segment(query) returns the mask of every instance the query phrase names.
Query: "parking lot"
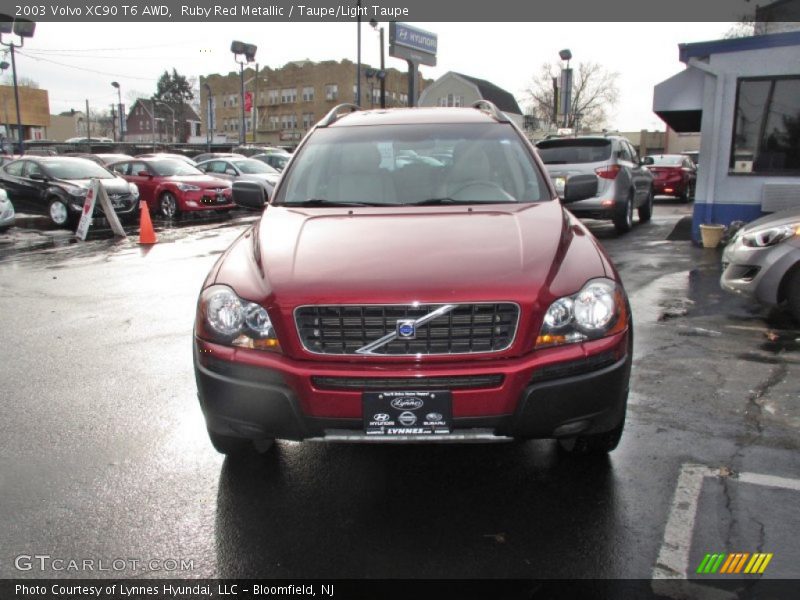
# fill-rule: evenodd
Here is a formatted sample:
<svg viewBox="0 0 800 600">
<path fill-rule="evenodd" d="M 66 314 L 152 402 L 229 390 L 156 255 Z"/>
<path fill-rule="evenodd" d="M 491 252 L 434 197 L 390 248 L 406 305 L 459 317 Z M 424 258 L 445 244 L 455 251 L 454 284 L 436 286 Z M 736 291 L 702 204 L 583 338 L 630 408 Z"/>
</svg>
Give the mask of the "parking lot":
<svg viewBox="0 0 800 600">
<path fill-rule="evenodd" d="M 720 291 L 720 251 L 697 248 L 675 231 L 692 206 L 659 200 L 652 220 L 619 237 L 608 222 L 587 222 L 615 262 L 630 297 L 636 331 L 629 411 L 621 446 L 604 460 L 565 459 L 551 441 L 465 446 L 392 446 L 279 443 L 274 453 L 240 462 L 226 460 L 210 447 L 196 396 L 191 350 L 195 302 L 206 272 L 230 243 L 256 219 L 254 212 L 171 225 L 157 220 L 158 245 L 140 248 L 134 238 L 118 242 L 96 231 L 83 243 L 30 218 L 0 237 L 0 325 L 4 339 L 0 373 L 5 400 L 0 406 L 0 475 L 2 479 L 0 577 L 165 576 L 187 577 L 350 578 L 710 578 L 695 572 L 708 552 L 773 553 L 762 578 L 800 578 L 797 503 L 800 498 L 799 446 L 800 331 L 785 316 Z M 137 559 L 107 573 L 19 567 L 17 556 L 38 554 L 65 559 Z"/>
</svg>

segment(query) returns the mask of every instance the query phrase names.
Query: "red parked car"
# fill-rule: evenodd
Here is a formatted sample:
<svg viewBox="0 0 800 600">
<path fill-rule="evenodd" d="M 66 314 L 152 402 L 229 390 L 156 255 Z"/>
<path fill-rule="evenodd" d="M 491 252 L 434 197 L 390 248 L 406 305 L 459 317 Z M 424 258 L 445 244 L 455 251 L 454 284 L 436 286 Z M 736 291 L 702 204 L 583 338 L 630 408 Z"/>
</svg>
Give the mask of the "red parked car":
<svg viewBox="0 0 800 600">
<path fill-rule="evenodd" d="M 472 108 L 423 108 L 349 112 L 351 104 L 335 108 L 307 135 L 283 175 L 259 222 L 240 236 L 215 264 L 201 289 L 195 321 L 194 360 L 200 402 L 213 446 L 226 455 L 269 448 L 273 439 L 388 442 L 497 441 L 534 438 L 558 438 L 563 451 L 580 454 L 604 454 L 618 445 L 624 425 L 632 354 L 632 323 L 627 297 L 614 266 L 590 232 L 563 207 L 536 152 L 519 129 L 493 105 L 482 100 Z M 562 198 L 565 204 L 590 197 L 598 191 L 596 174 L 568 177 Z M 410 150 L 422 157 L 447 155 L 447 160 L 403 161 Z M 252 205 L 262 206 L 263 196 L 255 190 Z"/>
<path fill-rule="evenodd" d="M 683 155 L 668 155 L 650 155 L 645 157 L 644 162 L 653 175 L 653 191 L 655 195 L 679 197 L 683 202 L 687 202 L 694 198 L 696 183 L 696 168 L 690 157 Z"/>
<path fill-rule="evenodd" d="M 182 212 L 209 210 L 229 210 L 234 207 L 230 182 L 209 176 L 183 161 L 169 158 L 133 158 L 111 164 L 108 168 L 137 185 L 142 199 L 147 201 L 149 210 L 157 212 L 167 218 L 175 218 Z"/>
</svg>

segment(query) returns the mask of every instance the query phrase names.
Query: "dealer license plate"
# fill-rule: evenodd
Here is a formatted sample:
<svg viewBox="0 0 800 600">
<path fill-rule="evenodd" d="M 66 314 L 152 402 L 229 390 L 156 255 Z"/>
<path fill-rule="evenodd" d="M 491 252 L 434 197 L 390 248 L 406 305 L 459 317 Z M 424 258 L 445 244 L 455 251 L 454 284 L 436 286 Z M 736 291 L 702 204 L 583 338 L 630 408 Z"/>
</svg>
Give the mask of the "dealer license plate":
<svg viewBox="0 0 800 600">
<path fill-rule="evenodd" d="M 364 392 L 363 397 L 363 420 L 365 434 L 377 436 L 423 435 L 438 435 L 450 433 L 452 417 L 452 395 L 450 391 L 404 391 Z"/>
</svg>

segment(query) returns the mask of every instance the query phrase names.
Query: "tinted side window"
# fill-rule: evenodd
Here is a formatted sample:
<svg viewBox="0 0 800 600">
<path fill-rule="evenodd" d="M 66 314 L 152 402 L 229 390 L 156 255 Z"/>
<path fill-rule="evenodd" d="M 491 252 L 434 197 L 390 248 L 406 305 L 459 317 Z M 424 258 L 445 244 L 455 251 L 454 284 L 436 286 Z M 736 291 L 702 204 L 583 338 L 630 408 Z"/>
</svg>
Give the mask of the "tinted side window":
<svg viewBox="0 0 800 600">
<path fill-rule="evenodd" d="M 111 168 L 113 172 L 122 175 L 128 175 L 129 171 L 130 163 L 120 163 L 115 165 Z"/>
<path fill-rule="evenodd" d="M 24 161 L 17 161 L 12 163 L 11 163 L 4 167 L 5 171 L 9 174 L 13 176 L 21 176 L 24 165 Z"/>
<path fill-rule="evenodd" d="M 631 162 L 632 158 L 631 154 L 626 142 L 621 141 L 619 145 L 619 160 Z"/>
</svg>

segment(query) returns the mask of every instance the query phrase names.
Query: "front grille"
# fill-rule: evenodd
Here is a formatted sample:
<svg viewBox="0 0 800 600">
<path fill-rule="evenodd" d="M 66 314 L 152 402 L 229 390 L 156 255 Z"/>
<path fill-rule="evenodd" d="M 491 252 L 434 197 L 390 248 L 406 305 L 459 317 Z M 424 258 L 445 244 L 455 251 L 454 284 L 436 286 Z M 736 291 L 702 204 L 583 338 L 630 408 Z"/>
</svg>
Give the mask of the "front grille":
<svg viewBox="0 0 800 600">
<path fill-rule="evenodd" d="M 420 390 L 443 389 L 447 390 L 460 389 L 495 388 L 501 386 L 505 377 L 501 374 L 493 374 L 489 375 L 451 376 L 426 377 L 384 378 L 345 377 L 333 376 L 312 376 L 312 383 L 317 389 L 334 390 Z"/>
<path fill-rule="evenodd" d="M 455 304 L 452 310 L 424 324 L 417 325 L 415 339 L 395 339 L 371 350 L 368 354 L 393 356 L 414 355 L 442 355 L 498 352 L 508 348 L 513 342 L 519 317 L 519 307 L 512 303 Z M 319 354 L 350 355 L 357 354 L 357 350 L 398 330 L 398 321 L 417 320 L 445 305 L 306 306 L 295 309 L 295 321 L 302 344 L 308 351 Z"/>
</svg>

